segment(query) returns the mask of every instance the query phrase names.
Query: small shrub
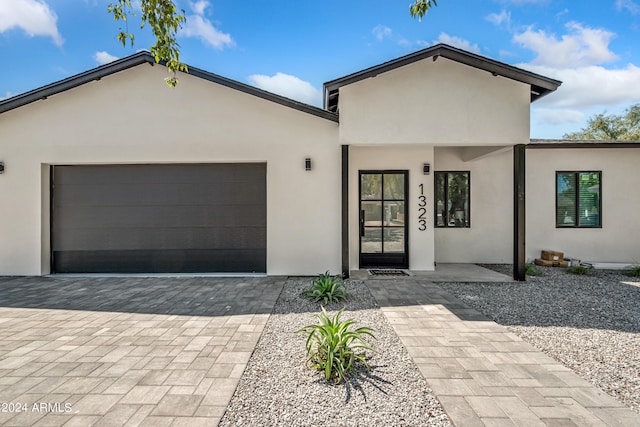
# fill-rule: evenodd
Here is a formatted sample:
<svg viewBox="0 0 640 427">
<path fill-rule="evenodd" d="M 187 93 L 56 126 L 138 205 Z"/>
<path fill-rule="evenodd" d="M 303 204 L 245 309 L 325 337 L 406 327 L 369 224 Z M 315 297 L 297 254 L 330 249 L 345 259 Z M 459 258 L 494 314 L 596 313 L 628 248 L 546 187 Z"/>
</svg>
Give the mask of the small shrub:
<svg viewBox="0 0 640 427">
<path fill-rule="evenodd" d="M 584 266 L 572 266 L 568 268 L 567 267 L 567 272 L 571 274 L 580 275 L 587 275 L 590 273 L 590 269 Z"/>
<path fill-rule="evenodd" d="M 625 272 L 626 275 L 632 277 L 640 277 L 640 265 L 638 265 L 631 268 Z"/>
<path fill-rule="evenodd" d="M 295 333 L 307 333 L 306 341 L 307 361 L 312 368 L 322 371 L 326 380 L 333 380 L 336 384 L 341 382 L 347 373 L 354 369 L 357 362 L 369 369 L 364 352 L 357 353 L 357 350 L 365 350 L 376 351 L 366 341 L 367 337 L 375 338 L 372 328 L 367 327 L 351 328 L 356 322 L 352 319 L 341 321 L 340 317 L 344 309 L 342 309 L 332 317 L 328 315 L 323 306 L 322 311 L 318 316 L 319 324 L 305 326 Z"/>
<path fill-rule="evenodd" d="M 533 264 L 526 264 L 525 267 L 525 274 L 531 276 L 538 276 L 542 274 L 542 270 L 535 265 Z"/>
<path fill-rule="evenodd" d="M 303 292 L 305 296 L 313 299 L 314 302 L 320 302 L 324 305 L 336 301 L 345 300 L 348 294 L 345 286 L 340 276 L 331 276 L 328 271 L 313 280 L 313 285 Z"/>
</svg>

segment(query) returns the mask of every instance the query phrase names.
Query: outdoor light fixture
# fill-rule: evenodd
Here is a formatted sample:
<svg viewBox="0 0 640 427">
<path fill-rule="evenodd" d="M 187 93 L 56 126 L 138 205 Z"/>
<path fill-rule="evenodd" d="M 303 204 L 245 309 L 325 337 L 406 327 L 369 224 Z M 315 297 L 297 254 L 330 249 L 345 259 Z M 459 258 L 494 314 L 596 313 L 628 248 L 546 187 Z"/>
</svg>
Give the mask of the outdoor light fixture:
<svg viewBox="0 0 640 427">
<path fill-rule="evenodd" d="M 424 163 L 423 166 L 423 174 L 425 175 L 429 175 L 430 171 L 430 164 L 428 163 Z"/>
<path fill-rule="evenodd" d="M 4 173 L 5 168 L 4 163 L 5 162 L 0 162 L 0 174 Z"/>
<path fill-rule="evenodd" d="M 306 159 L 305 157 L 305 169 L 306 171 L 310 171 L 311 169 L 311 158 L 307 157 Z"/>
</svg>

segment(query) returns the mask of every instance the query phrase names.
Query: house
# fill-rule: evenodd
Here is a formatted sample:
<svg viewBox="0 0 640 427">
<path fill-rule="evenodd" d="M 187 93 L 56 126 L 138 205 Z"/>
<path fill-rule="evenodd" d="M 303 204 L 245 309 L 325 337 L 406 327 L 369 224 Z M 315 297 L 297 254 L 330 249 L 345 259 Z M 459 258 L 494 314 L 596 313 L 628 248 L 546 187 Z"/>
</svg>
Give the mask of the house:
<svg viewBox="0 0 640 427">
<path fill-rule="evenodd" d="M 326 83 L 323 108 L 312 107 L 190 66 L 176 90 L 161 83 L 167 71 L 145 51 L 0 102 L 0 197 L 2 204 L 0 219 L 0 275 L 46 275 L 51 273 L 254 272 L 275 275 L 311 275 L 328 270 L 336 273 L 374 266 L 433 271 L 437 262 L 514 263 L 514 277 L 524 280 L 524 263 L 549 247 L 584 260 L 640 262 L 640 248 L 634 236 L 640 234 L 640 196 L 633 186 L 640 182 L 639 144 L 529 140 L 530 103 L 556 90 L 561 82 L 452 47 L 440 44 Z"/>
</svg>

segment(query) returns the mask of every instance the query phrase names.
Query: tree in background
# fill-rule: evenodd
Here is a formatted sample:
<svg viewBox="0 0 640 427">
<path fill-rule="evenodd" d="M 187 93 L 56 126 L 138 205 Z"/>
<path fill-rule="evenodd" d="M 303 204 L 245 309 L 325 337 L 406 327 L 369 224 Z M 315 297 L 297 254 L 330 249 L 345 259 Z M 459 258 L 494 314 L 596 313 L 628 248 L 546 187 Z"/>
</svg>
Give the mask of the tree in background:
<svg viewBox="0 0 640 427">
<path fill-rule="evenodd" d="M 148 23 L 157 41 L 149 50 L 157 62 L 164 62 L 172 76 L 165 79 L 169 86 L 175 87 L 178 82 L 176 71 L 188 72 L 187 66 L 180 61 L 180 49 L 176 38 L 177 32 L 186 20 L 184 9 L 179 12 L 173 0 L 140 0 L 140 7 L 142 12 L 141 19 L 141 29 Z M 117 38 L 125 47 L 128 41 L 133 47 L 134 41 L 134 34 L 129 32 L 128 23 L 129 18 L 136 16 L 133 10 L 131 0 L 119 0 L 108 5 L 108 13 L 113 15 L 114 20 L 124 22 L 125 28 L 121 28 Z M 410 15 L 420 20 L 428 13 L 429 9 L 437 5 L 436 0 L 415 0 L 410 6 Z"/>
<path fill-rule="evenodd" d="M 569 133 L 564 135 L 564 139 L 579 140 L 625 140 L 640 141 L 640 104 L 636 104 L 626 109 L 622 115 L 608 115 L 604 113 L 598 114 L 590 118 L 586 127 L 577 132 Z"/>
</svg>

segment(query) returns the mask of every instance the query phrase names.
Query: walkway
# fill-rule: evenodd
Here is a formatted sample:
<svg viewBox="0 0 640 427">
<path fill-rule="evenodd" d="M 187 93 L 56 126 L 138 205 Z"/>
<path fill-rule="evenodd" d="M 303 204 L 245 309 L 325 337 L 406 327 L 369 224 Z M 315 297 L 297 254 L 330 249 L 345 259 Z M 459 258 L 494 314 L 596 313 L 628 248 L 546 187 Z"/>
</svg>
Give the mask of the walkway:
<svg viewBox="0 0 640 427">
<path fill-rule="evenodd" d="M 367 280 L 367 284 L 383 311 L 453 422 L 459 426 L 640 426 L 640 416 L 612 397 L 601 391 L 562 365 L 525 342 L 502 326 L 488 319 L 475 310 L 468 307 L 438 286 L 420 276 L 377 280 Z"/>
<path fill-rule="evenodd" d="M 0 403 L 7 403 L 0 412 L 0 426 L 58 425 L 135 426 L 214 426 L 219 422 L 243 372 L 284 283 L 283 278 L 76 278 L 0 278 Z"/>
</svg>

